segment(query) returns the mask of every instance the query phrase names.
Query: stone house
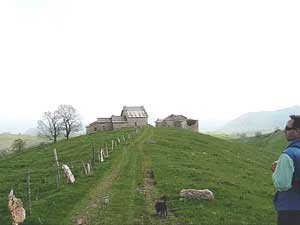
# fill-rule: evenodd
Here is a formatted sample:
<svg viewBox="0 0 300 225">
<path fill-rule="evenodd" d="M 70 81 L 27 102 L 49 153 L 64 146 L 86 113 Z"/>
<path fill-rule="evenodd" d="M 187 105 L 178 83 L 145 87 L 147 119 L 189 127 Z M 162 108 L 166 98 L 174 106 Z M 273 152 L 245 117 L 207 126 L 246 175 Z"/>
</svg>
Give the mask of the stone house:
<svg viewBox="0 0 300 225">
<path fill-rule="evenodd" d="M 181 128 L 191 130 L 197 132 L 199 131 L 198 122 L 198 120 L 190 119 L 182 115 L 175 115 L 173 114 L 169 116 L 162 120 L 163 119 L 157 119 L 155 123 L 156 123 L 156 127 L 166 127 Z"/>
<path fill-rule="evenodd" d="M 111 117 L 107 118 L 97 118 L 97 121 L 94 122 L 86 126 L 86 134 L 89 134 L 94 133 L 98 131 L 108 131 L 115 130 L 123 128 L 142 127 L 147 126 L 148 122 L 148 115 L 144 107 L 145 106 L 130 107 L 124 106 L 120 116 L 116 116 L 112 115 Z"/>
</svg>

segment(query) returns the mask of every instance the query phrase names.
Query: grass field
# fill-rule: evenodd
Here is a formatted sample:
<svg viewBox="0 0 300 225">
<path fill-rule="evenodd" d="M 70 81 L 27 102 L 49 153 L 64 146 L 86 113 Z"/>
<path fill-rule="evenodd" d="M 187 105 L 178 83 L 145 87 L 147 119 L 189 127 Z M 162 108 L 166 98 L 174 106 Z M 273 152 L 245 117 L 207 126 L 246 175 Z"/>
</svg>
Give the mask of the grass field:
<svg viewBox="0 0 300 225">
<path fill-rule="evenodd" d="M 133 140 L 120 144 L 107 161 L 94 167 L 92 176 L 83 176 L 81 163 L 78 159 L 86 161 L 91 159 L 91 140 L 97 147 L 120 135 L 132 132 L 132 130 L 118 131 L 99 133 L 89 136 L 82 136 L 45 146 L 41 148 L 34 148 L 0 160 L 0 225 L 10 225 L 7 207 L 7 196 L 11 188 L 16 189 L 17 196 L 26 199 L 26 174 L 28 170 L 32 170 L 32 214 L 28 216 L 24 224 L 29 225 L 47 224 L 54 225 L 75 224 L 80 221 L 86 224 L 128 225 L 149 224 L 163 224 L 178 225 L 189 224 L 212 225 L 248 225 L 252 224 L 263 225 L 275 224 L 275 213 L 272 203 L 272 196 L 274 191 L 271 179 L 270 165 L 278 156 L 281 150 L 278 146 L 283 144 L 280 140 L 272 144 L 277 146 L 271 153 L 267 143 L 263 147 L 260 140 L 250 144 L 229 141 L 206 135 L 183 130 L 155 128 L 150 127 L 139 131 Z M 53 161 L 53 148 L 57 148 L 61 162 L 73 162 L 74 172 L 77 176 L 77 183 L 69 186 L 64 179 L 60 192 L 56 191 Z M 179 193 L 182 188 L 209 189 L 215 193 L 215 199 L 211 201 L 188 200 L 179 198 Z M 162 195 L 167 195 L 168 199 L 169 214 L 167 218 L 159 218 L 155 215 L 154 202 Z M 151 181 L 147 175 L 149 169 L 154 170 L 156 185 Z M 103 204 L 102 197 L 109 196 L 109 204 Z"/>
<path fill-rule="evenodd" d="M 92 176 L 86 176 L 82 175 L 82 159 L 85 163 L 92 158 L 92 140 L 97 149 L 105 143 L 108 143 L 119 135 L 127 134 L 129 130 L 118 132 L 106 132 L 104 135 L 100 133 L 96 135 L 88 136 L 82 136 L 67 140 L 62 140 L 55 144 L 47 145 L 43 147 L 29 149 L 23 152 L 7 156 L 0 160 L 0 225 L 10 224 L 8 215 L 7 202 L 7 197 L 10 189 L 14 189 L 17 196 L 21 198 L 25 202 L 27 195 L 26 185 L 27 171 L 31 170 L 31 179 L 32 215 L 28 216 L 24 224 L 28 224 L 32 225 L 39 224 L 51 224 L 55 225 L 62 224 L 70 224 L 71 217 L 70 213 L 76 205 L 82 205 L 91 188 L 103 177 L 105 173 L 111 170 L 113 166 L 118 164 L 121 151 L 116 150 L 108 160 L 94 168 Z M 56 191 L 56 184 L 53 151 L 56 147 L 60 159 L 60 163 L 66 163 L 74 168 L 73 170 L 78 179 L 75 185 L 68 185 L 66 181 L 62 176 L 61 191 Z"/>
</svg>

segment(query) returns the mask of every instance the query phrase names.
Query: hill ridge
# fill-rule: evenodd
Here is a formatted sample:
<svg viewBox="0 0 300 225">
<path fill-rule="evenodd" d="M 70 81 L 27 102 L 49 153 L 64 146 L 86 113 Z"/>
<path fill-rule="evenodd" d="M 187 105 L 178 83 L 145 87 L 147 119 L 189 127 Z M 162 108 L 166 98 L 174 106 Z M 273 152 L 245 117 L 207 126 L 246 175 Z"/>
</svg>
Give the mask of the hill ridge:
<svg viewBox="0 0 300 225">
<path fill-rule="evenodd" d="M 85 176 L 80 174 L 81 169 L 78 164 L 74 164 L 74 172 L 78 178 L 75 185 L 64 183 L 61 191 L 50 191 L 44 188 L 55 188 L 55 182 L 48 179 L 42 180 L 45 172 L 41 172 L 39 177 L 33 175 L 33 183 L 40 185 L 40 189 L 33 188 L 33 214 L 28 216 L 24 224 L 29 225 L 45 224 L 54 225 L 76 224 L 78 218 L 91 224 L 112 224 L 116 225 L 149 224 L 197 224 L 199 220 L 204 225 L 222 224 L 226 225 L 239 224 L 257 224 L 262 225 L 275 223 L 275 214 L 271 201 L 273 189 L 270 179 L 270 164 L 277 155 L 273 154 L 271 158 L 260 149 L 247 144 L 223 140 L 203 134 L 183 130 L 163 128 L 148 128 L 139 131 L 132 141 L 121 144 L 117 148 L 104 164 L 94 168 L 91 176 Z M 46 157 L 51 157 L 52 149 L 56 147 L 62 160 L 80 156 L 82 160 L 87 161 L 91 159 L 91 140 L 97 146 L 109 141 L 113 138 L 132 132 L 132 130 L 100 133 L 87 137 L 83 136 L 66 141 L 62 141 L 56 144 L 33 149 L 26 152 L 10 156 L 4 161 L 0 160 L 0 183 L 5 183 L 0 188 L 0 198 L 5 200 L 7 191 L 13 186 L 19 197 L 26 199 L 21 190 L 23 177 L 16 183 L 12 179 L 27 171 L 26 165 L 37 166 L 41 169 L 53 166 L 52 162 L 46 163 Z M 215 201 L 192 201 L 180 199 L 179 193 L 182 188 L 209 189 L 215 193 Z M 155 199 L 162 195 L 167 195 L 168 199 L 167 203 L 171 214 L 166 220 L 155 216 L 153 206 Z M 0 218 L 0 223 L 5 225 L 9 224 L 7 206 L 5 202 L 0 202 L 0 214 L 5 216 Z M 154 170 L 156 185 L 146 187 L 147 176 L 145 171 L 150 168 Z M 109 195 L 109 205 L 103 206 L 100 200 L 105 195 Z M 39 189 L 38 201 L 36 198 Z"/>
</svg>

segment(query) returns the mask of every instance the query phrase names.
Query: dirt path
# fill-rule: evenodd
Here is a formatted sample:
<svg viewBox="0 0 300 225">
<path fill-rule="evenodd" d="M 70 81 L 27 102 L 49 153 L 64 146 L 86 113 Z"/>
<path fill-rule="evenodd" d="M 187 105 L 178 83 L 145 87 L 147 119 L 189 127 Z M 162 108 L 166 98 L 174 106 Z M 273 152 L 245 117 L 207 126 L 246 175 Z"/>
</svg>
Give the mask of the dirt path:
<svg viewBox="0 0 300 225">
<path fill-rule="evenodd" d="M 120 171 L 128 164 L 128 160 L 126 156 L 129 150 L 134 145 L 132 141 L 129 145 L 122 146 L 122 149 L 117 151 L 123 151 L 113 160 L 120 163 L 114 163 L 114 166 L 112 170 L 107 172 L 103 175 L 103 179 L 90 191 L 85 203 L 86 207 L 74 210 L 72 214 L 72 222 L 69 224 L 76 225 L 88 225 L 93 224 L 96 215 L 99 214 L 99 210 L 102 210 L 105 206 L 103 201 L 103 197 L 111 195 L 110 190 L 114 181 L 117 179 L 120 174 Z"/>
<path fill-rule="evenodd" d="M 152 168 L 150 152 L 145 151 L 145 146 L 150 143 L 153 137 L 153 129 L 147 128 L 140 131 L 137 137 L 127 146 L 123 147 L 122 152 L 115 158 L 112 171 L 105 174 L 102 180 L 89 193 L 89 199 L 85 205 L 87 205 L 74 214 L 72 224 L 83 225 L 98 225 L 102 224 L 109 225 L 158 225 L 162 224 L 167 225 L 181 225 L 180 221 L 169 211 L 168 216 L 164 218 L 156 217 L 154 206 L 155 200 L 157 200 L 162 193 L 155 193 L 155 180 L 149 176 L 149 172 Z M 109 196 L 109 203 L 105 204 L 99 199 L 104 196 Z"/>
<path fill-rule="evenodd" d="M 138 145 L 138 150 L 142 153 L 143 157 L 143 164 L 144 180 L 143 185 L 140 186 L 140 191 L 144 196 L 145 200 L 144 209 L 144 213 L 141 219 L 141 224 L 158 225 L 162 224 L 165 225 L 172 225 L 181 224 L 178 218 L 175 217 L 173 213 L 172 213 L 169 208 L 167 217 L 160 217 L 155 214 L 155 207 L 154 209 L 155 202 L 165 193 L 155 193 L 155 186 L 156 182 L 155 177 L 155 169 L 153 169 L 151 161 L 151 157 L 148 152 L 144 150 L 144 145 L 153 142 L 153 129 L 151 129 L 151 135 L 145 140 Z"/>
</svg>

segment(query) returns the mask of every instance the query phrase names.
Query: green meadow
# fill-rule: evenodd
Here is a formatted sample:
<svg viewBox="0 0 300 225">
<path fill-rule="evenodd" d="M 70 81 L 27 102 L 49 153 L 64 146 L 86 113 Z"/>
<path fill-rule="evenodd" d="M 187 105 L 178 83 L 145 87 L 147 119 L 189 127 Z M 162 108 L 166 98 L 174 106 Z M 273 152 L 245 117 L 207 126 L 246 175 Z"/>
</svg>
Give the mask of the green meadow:
<svg viewBox="0 0 300 225">
<path fill-rule="evenodd" d="M 12 154 L 0 160 L 0 225 L 6 225 L 11 224 L 7 205 L 7 197 L 10 190 L 14 189 L 17 197 L 22 199 L 27 212 L 29 208 L 27 202 L 27 175 L 29 170 L 31 175 L 31 189 L 32 211 L 23 224 L 28 225 L 106 224 L 111 225 L 167 224 L 174 225 L 194 224 L 205 225 L 268 225 L 276 223 L 276 214 L 273 208 L 272 201 L 274 190 L 272 183 L 270 165 L 279 155 L 285 143 L 283 136 L 279 135 L 242 140 L 226 140 L 211 136 L 185 130 L 148 127 L 140 130 L 136 135 L 134 130 L 124 130 L 99 133 L 87 136 L 81 136 L 34 148 L 28 149 L 23 152 Z M 99 163 L 96 155 L 91 176 L 86 176 L 83 171 L 82 162 L 93 161 L 92 145 L 97 150 L 107 143 L 111 146 L 111 140 L 129 134 L 133 135 L 130 140 L 122 141 L 103 163 Z M 76 178 L 76 184 L 69 185 L 61 173 L 60 189 L 56 190 L 56 183 L 53 153 L 55 147 L 58 153 L 60 162 L 71 166 Z M 212 191 L 215 197 L 212 201 L 183 199 L 179 196 L 180 190 L 185 188 L 208 189 Z M 155 216 L 154 204 L 161 195 L 166 195 L 169 214 L 165 219 Z M 155 182 L 147 176 L 150 169 L 154 172 Z"/>
</svg>

